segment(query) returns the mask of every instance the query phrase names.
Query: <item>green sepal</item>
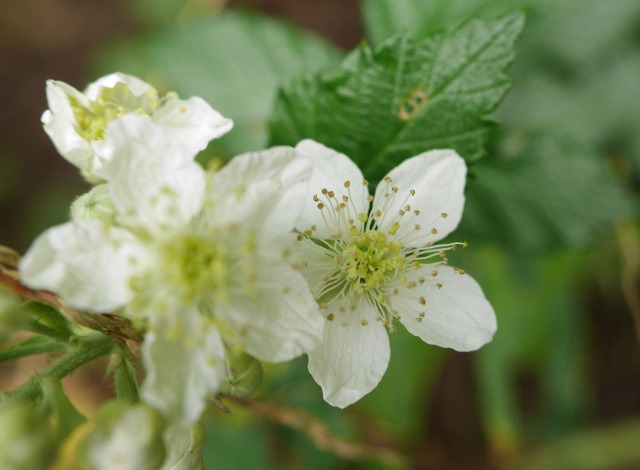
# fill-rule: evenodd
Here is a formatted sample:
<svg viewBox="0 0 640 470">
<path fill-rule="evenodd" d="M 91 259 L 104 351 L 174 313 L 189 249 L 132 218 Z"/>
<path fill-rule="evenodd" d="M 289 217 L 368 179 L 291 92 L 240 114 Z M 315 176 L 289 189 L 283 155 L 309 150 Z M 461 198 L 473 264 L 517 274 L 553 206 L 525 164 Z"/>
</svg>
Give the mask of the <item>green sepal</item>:
<svg viewBox="0 0 640 470">
<path fill-rule="evenodd" d="M 227 348 L 225 360 L 226 370 L 226 377 L 220 387 L 220 392 L 240 398 L 246 397 L 252 394 L 259 386 L 262 382 L 263 376 L 263 371 L 261 363 L 254 357 L 233 348 Z"/>
</svg>

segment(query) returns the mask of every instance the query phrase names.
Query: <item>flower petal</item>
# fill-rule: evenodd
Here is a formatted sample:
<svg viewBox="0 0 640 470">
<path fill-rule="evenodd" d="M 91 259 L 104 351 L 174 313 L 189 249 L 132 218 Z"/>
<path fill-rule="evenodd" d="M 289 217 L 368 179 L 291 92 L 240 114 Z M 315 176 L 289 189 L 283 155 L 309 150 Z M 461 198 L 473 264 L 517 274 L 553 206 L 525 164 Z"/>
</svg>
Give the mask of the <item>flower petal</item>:
<svg viewBox="0 0 640 470">
<path fill-rule="evenodd" d="M 436 241 L 444 237 L 456 228 L 461 218 L 464 205 L 464 189 L 466 174 L 466 163 L 454 150 L 432 150 L 406 160 L 386 175 L 392 180 L 388 183 L 382 181 L 377 187 L 373 205 L 374 214 L 379 209 L 384 215 L 377 221 L 382 231 L 387 231 L 401 210 L 406 213 L 399 218 L 400 226 L 395 237 L 399 240 L 410 235 L 411 241 L 410 246 L 419 246 Z M 421 226 L 420 232 L 414 232 L 417 223 Z M 419 210 L 419 215 L 415 215 L 414 210 Z M 415 191 L 415 196 L 411 195 L 411 190 Z M 407 212 L 405 205 L 411 206 Z M 397 187 L 397 193 L 392 189 Z M 431 232 L 434 228 L 436 233 Z"/>
<path fill-rule="evenodd" d="M 153 116 L 153 120 L 165 127 L 195 153 L 204 149 L 210 141 L 223 135 L 230 131 L 233 126 L 232 120 L 225 118 L 211 107 L 206 101 L 198 97 L 193 97 L 187 100 L 169 99 L 157 109 Z"/>
<path fill-rule="evenodd" d="M 302 275 L 290 267 L 284 261 L 272 260 L 251 261 L 256 267 L 258 276 L 254 295 L 240 294 L 233 297 L 226 303 L 221 303 L 214 313 L 236 333 L 227 339 L 242 347 L 250 354 L 261 360 L 269 362 L 280 362 L 290 360 L 315 348 L 321 342 L 324 321 L 318 310 L 317 304 Z M 234 283 L 239 284 L 243 279 L 237 279 Z"/>
<path fill-rule="evenodd" d="M 311 168 L 308 162 L 298 159 L 295 150 L 289 147 L 275 147 L 264 151 L 242 154 L 234 158 L 218 172 L 214 173 L 211 183 L 208 187 L 206 217 L 213 226 L 241 226 L 245 229 L 254 231 L 258 241 L 266 246 L 280 239 L 283 235 L 292 231 L 302 208 L 302 195 L 307 191 L 307 183 Z"/>
<path fill-rule="evenodd" d="M 23 283 L 31 288 L 49 290 L 58 294 L 72 307 L 100 312 L 107 312 L 125 305 L 133 296 L 129 282 L 132 276 L 140 269 L 145 257 L 145 250 L 139 244 L 132 234 L 120 228 L 106 226 L 95 220 L 85 220 L 69 223 L 50 229 L 37 238 L 20 263 L 20 274 Z"/>
<path fill-rule="evenodd" d="M 194 154 L 159 126 L 143 116 L 128 115 L 111 122 L 107 129 L 107 137 L 112 143 L 113 154 L 100 173 L 109 183 L 112 196 L 120 215 L 120 222 L 126 225 L 146 227 L 153 230 L 168 229 L 174 226 L 183 226 L 202 208 L 205 183 L 204 171 L 197 162 L 193 161 Z"/>
<path fill-rule="evenodd" d="M 170 422 L 176 422 L 186 425 L 192 424 L 198 420 L 208 400 L 217 390 L 224 373 L 224 346 L 218 332 L 203 320 L 201 313 L 194 307 L 185 307 L 181 305 L 165 305 L 152 310 L 148 316 L 152 327 L 145 337 L 142 352 L 147 374 L 141 390 L 143 400 L 161 411 L 168 417 Z"/>
<path fill-rule="evenodd" d="M 301 157 L 313 163 L 313 170 L 309 182 L 309 191 L 304 200 L 305 204 L 303 212 L 295 228 L 304 231 L 315 225 L 314 237 L 327 239 L 339 232 L 345 234 L 349 232 L 348 220 L 352 219 L 356 220 L 359 213 L 366 213 L 369 205 L 367 198 L 369 194 L 367 186 L 363 184 L 364 178 L 359 168 L 346 156 L 312 140 L 303 140 L 295 147 Z M 328 214 L 326 224 L 318 204 L 320 203 L 325 206 L 322 210 Z M 333 207 L 342 203 L 346 204 L 339 214 Z M 330 198 L 323 194 L 323 190 L 334 192 L 334 197 Z M 314 200 L 314 195 L 318 195 L 319 201 Z M 349 189 L 344 185 L 349 181 Z M 344 201 L 343 197 L 348 197 L 348 201 Z"/>
<path fill-rule="evenodd" d="M 97 180 L 92 173 L 94 165 L 94 151 L 90 143 L 80 136 L 75 128 L 77 124 L 76 119 L 70 104 L 70 99 L 74 99 L 82 105 L 86 105 L 87 99 L 74 88 L 62 82 L 49 80 L 46 86 L 46 91 L 49 109 L 43 113 L 41 120 L 45 131 L 49 136 L 60 155 L 82 171 L 83 175 L 90 180 Z"/>
<path fill-rule="evenodd" d="M 141 96 L 153 87 L 146 82 L 134 76 L 118 72 L 101 77 L 87 86 L 84 92 L 85 96 L 90 100 L 96 100 L 100 95 L 104 88 L 114 88 L 118 83 L 124 83 L 134 96 Z"/>
<path fill-rule="evenodd" d="M 416 287 L 405 287 L 392 299 L 394 307 L 401 313 L 401 321 L 408 331 L 428 343 L 461 351 L 476 350 L 491 340 L 497 328 L 495 313 L 478 284 L 472 277 L 466 274 L 460 274 L 447 266 L 430 267 L 427 265 L 407 275 L 409 286 L 416 282 Z M 420 278 L 424 279 L 423 283 L 417 282 Z"/>
<path fill-rule="evenodd" d="M 326 322 L 322 344 L 309 353 L 309 370 L 315 381 L 322 387 L 324 399 L 331 405 L 343 408 L 355 402 L 375 388 L 380 381 L 388 365 L 390 355 L 389 338 L 384 326 L 375 319 L 375 312 L 367 310 L 363 301 L 360 308 L 353 312 L 339 313 L 341 302 L 333 300 L 325 311 L 334 319 Z M 360 322 L 367 320 L 365 326 Z"/>
</svg>

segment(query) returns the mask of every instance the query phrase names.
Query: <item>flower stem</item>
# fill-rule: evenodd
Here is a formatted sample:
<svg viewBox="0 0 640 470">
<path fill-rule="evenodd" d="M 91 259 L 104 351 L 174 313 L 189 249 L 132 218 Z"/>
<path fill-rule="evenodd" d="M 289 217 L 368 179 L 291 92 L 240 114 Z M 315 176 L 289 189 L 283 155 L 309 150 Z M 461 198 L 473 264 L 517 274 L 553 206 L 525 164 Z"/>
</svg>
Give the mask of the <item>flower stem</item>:
<svg viewBox="0 0 640 470">
<path fill-rule="evenodd" d="M 114 340 L 109 337 L 101 335 L 93 335 L 85 337 L 79 339 L 74 347 L 66 354 L 55 360 L 45 369 L 35 375 L 18 388 L 10 392 L 0 395 L 3 399 L 33 400 L 42 395 L 42 390 L 39 383 L 44 379 L 49 377 L 59 379 L 63 378 L 81 366 L 109 353 L 112 349 L 114 345 Z"/>
</svg>

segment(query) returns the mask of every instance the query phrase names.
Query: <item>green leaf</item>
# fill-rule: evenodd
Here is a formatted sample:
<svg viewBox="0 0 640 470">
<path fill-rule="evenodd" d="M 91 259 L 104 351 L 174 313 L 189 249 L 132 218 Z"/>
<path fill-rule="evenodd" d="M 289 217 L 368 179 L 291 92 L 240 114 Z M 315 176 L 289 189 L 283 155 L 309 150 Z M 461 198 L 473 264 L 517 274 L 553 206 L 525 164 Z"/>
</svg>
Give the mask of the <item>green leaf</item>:
<svg viewBox="0 0 640 470">
<path fill-rule="evenodd" d="M 226 157 L 245 151 L 263 149 L 267 139 L 266 122 L 278 86 L 302 71 L 314 72 L 337 63 L 341 55 L 338 50 L 323 39 L 282 22 L 259 15 L 237 12 L 228 12 L 217 16 L 207 16 L 183 25 L 178 25 L 150 38 L 137 41 L 128 40 L 106 51 L 98 62 L 100 73 L 110 73 L 117 70 L 145 77 L 159 87 L 174 90 L 184 97 L 196 95 L 203 97 L 217 110 L 234 121 L 234 129 L 221 139 L 213 142 L 210 149 Z"/>
<path fill-rule="evenodd" d="M 0 362 L 12 360 L 31 355 L 41 354 L 42 353 L 63 351 L 66 348 L 64 344 L 56 340 L 40 336 L 34 336 L 13 346 L 9 349 L 0 353 Z"/>
<path fill-rule="evenodd" d="M 547 252 L 565 247 L 585 247 L 609 230 L 616 223 L 633 212 L 633 200 L 631 195 L 614 177 L 598 154 L 583 144 L 570 138 L 544 133 L 527 136 L 512 136 L 504 145 L 514 149 L 505 151 L 501 157 L 480 163 L 474 169 L 478 178 L 467 191 L 467 202 L 461 226 L 462 237 L 473 243 L 484 241 L 498 242 L 510 248 L 530 252 Z"/>
<path fill-rule="evenodd" d="M 113 374 L 113 378 L 116 391 L 117 398 L 127 400 L 131 402 L 135 402 L 139 401 L 139 393 L 136 372 L 129 355 L 121 346 L 111 356 L 107 371 L 107 375 Z"/>
<path fill-rule="evenodd" d="M 513 59 L 513 44 L 523 26 L 523 14 L 515 14 L 491 22 L 471 21 L 452 31 L 417 42 L 405 35 L 392 38 L 375 51 L 365 45 L 350 55 L 336 72 L 295 81 L 279 92 L 270 126 L 272 144 L 295 144 L 302 139 L 311 138 L 348 155 L 359 165 L 367 179 L 378 182 L 389 169 L 409 157 L 434 148 L 455 148 L 468 162 L 481 158 L 488 131 L 494 126 L 486 117 L 500 102 L 511 84 L 503 71 Z"/>
<path fill-rule="evenodd" d="M 640 448 L 638 444 L 640 437 L 640 421 L 635 420 L 593 429 L 579 433 L 561 440 L 557 440 L 533 452 L 527 453 L 513 468 L 524 470 L 544 469 L 553 470 L 580 469 L 585 470 L 601 470 L 631 468 L 637 468 L 640 461 Z"/>
<path fill-rule="evenodd" d="M 501 15 L 530 4 L 532 0 L 510 0 L 498 2 L 486 0 L 361 0 L 360 3 L 368 39 L 377 44 L 399 32 L 406 31 L 416 38 L 425 37 L 448 26 L 454 25 L 468 18 L 481 16 L 485 17 Z"/>
</svg>

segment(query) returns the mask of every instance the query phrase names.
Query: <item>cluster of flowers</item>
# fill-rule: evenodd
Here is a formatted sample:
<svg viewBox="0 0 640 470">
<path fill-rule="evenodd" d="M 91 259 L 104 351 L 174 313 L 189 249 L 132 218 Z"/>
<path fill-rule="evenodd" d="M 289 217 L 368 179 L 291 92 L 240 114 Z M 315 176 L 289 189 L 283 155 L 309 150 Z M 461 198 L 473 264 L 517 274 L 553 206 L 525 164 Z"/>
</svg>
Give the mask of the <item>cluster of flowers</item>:
<svg viewBox="0 0 640 470">
<path fill-rule="evenodd" d="M 496 328 L 495 313 L 476 282 L 461 270 L 447 266 L 446 253 L 464 243 L 435 244 L 458 226 L 464 208 L 465 161 L 452 150 L 432 150 L 406 160 L 387 175 L 371 195 L 361 171 L 348 157 L 308 139 L 294 147 L 278 147 L 236 156 L 220 169 L 205 169 L 193 158 L 212 140 L 231 130 L 233 124 L 199 98 L 182 100 L 173 92 L 162 97 L 147 82 L 117 72 L 93 83 L 82 93 L 62 82 L 50 81 L 46 87 L 50 109 L 43 114 L 43 125 L 61 155 L 77 167 L 95 187 L 72 203 L 71 222 L 49 229 L 36 240 L 21 262 L 20 273 L 26 286 L 56 292 L 69 306 L 95 313 L 115 312 L 129 318 L 145 332 L 142 356 L 147 373 L 141 391 L 142 399 L 172 421 L 186 425 L 196 422 L 225 377 L 225 355 L 231 350 L 242 350 L 264 362 L 283 362 L 307 353 L 311 375 L 322 388 L 325 400 L 336 407 L 347 407 L 375 388 L 384 374 L 390 355 L 388 332 L 394 332 L 398 323 L 426 342 L 463 351 L 474 350 L 491 340 Z"/>
</svg>

